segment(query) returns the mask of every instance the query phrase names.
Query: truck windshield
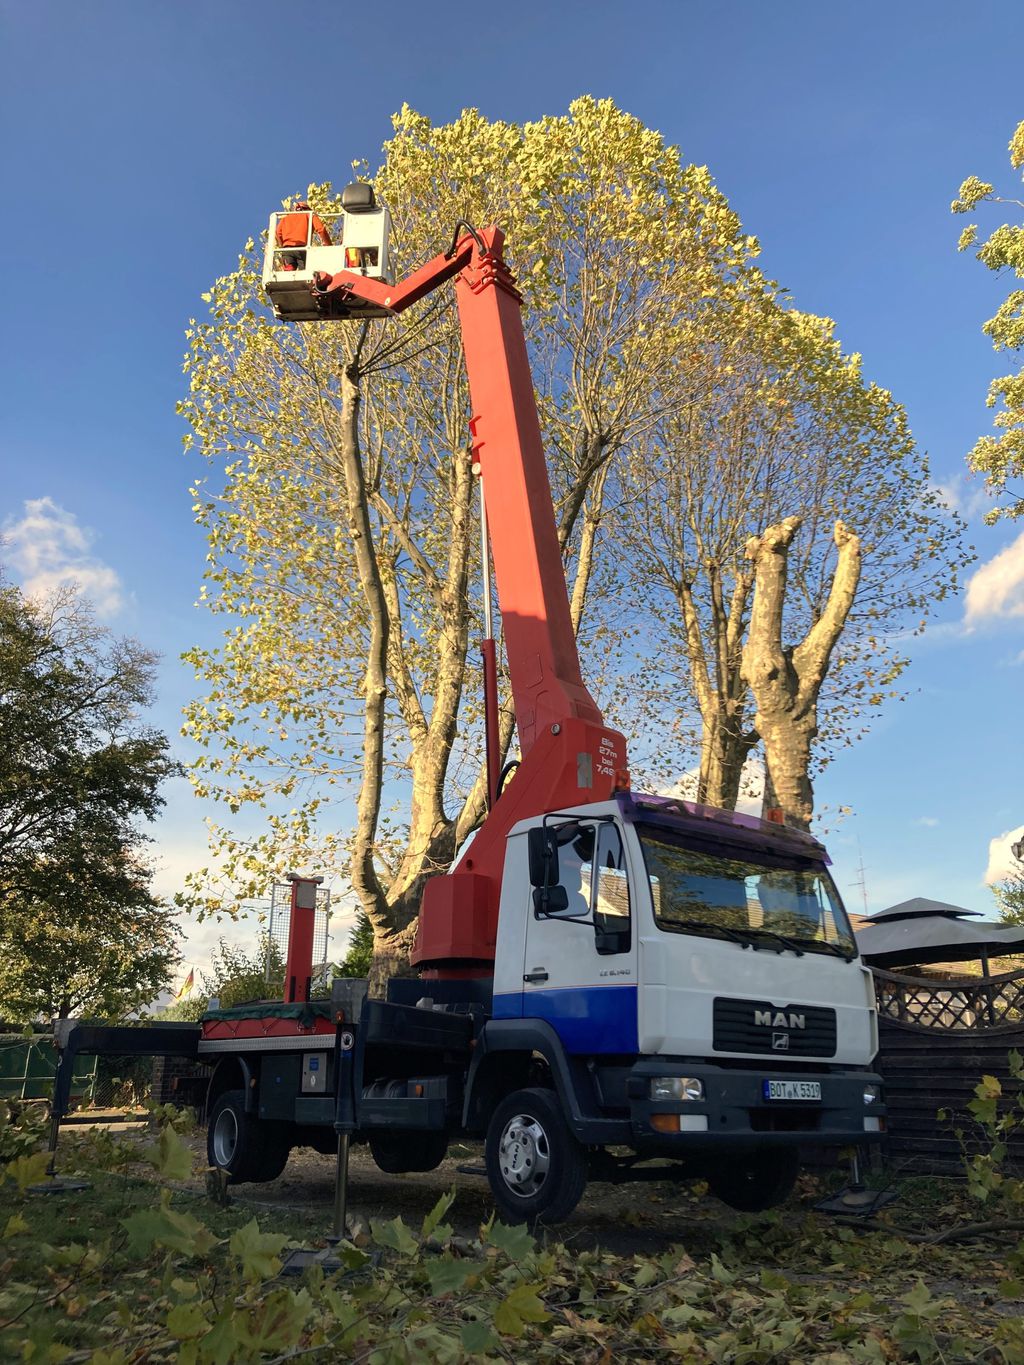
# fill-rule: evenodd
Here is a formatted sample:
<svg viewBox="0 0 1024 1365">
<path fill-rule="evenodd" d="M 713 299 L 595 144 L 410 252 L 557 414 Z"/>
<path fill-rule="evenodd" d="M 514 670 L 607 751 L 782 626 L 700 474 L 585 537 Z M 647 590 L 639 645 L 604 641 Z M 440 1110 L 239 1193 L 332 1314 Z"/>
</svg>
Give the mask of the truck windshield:
<svg viewBox="0 0 1024 1365">
<path fill-rule="evenodd" d="M 640 831 L 652 893 L 656 924 L 664 930 L 736 939 L 754 946 L 783 947 L 855 957 L 857 952 L 852 930 L 830 877 L 824 868 L 792 867 L 687 849 L 665 839 L 659 831 L 649 828 Z"/>
</svg>

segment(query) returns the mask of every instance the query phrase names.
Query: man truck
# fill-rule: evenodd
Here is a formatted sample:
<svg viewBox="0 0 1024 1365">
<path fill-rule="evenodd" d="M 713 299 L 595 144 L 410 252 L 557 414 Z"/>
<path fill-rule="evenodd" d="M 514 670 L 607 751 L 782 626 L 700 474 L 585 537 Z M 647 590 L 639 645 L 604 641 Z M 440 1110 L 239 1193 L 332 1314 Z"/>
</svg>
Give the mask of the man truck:
<svg viewBox="0 0 1024 1365">
<path fill-rule="evenodd" d="M 233 1181 L 267 1181 L 280 1174 L 295 1144 L 331 1151 L 342 1127 L 388 1172 L 427 1171 L 441 1164 L 453 1140 L 482 1140 L 489 1187 L 501 1216 L 516 1223 L 564 1220 L 589 1181 L 706 1179 L 713 1193 L 739 1210 L 762 1210 L 786 1198 L 798 1173 L 801 1146 L 856 1147 L 879 1140 L 885 1128 L 873 988 L 818 840 L 787 825 L 630 790 L 625 738 L 607 726 L 580 673 L 516 286 L 504 256 L 502 231 L 459 224 L 450 248 L 396 284 L 388 278 L 388 215 L 367 185 L 347 187 L 334 246 L 308 244 L 302 269 L 283 269 L 269 231 L 263 284 L 279 319 L 331 323 L 390 317 L 454 279 L 473 414 L 469 425 L 501 615 L 521 759 L 503 785 L 495 749 L 496 680 L 485 651 L 489 809 L 483 824 L 449 872 L 426 882 L 413 957 L 416 976 L 391 980 L 382 999 L 371 997 L 365 981 L 336 981 L 331 999 L 310 998 L 314 879 L 294 877 L 284 1000 L 209 1010 L 188 1045 L 212 1070 L 206 1098 L 209 1160 Z"/>
</svg>

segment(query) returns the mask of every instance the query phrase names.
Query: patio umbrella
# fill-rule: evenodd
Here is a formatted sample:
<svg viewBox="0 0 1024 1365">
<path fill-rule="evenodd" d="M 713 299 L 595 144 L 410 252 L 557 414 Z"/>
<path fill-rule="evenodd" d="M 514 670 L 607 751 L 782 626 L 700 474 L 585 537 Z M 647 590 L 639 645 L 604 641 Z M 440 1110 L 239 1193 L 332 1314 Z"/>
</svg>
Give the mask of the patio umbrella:
<svg viewBox="0 0 1024 1365">
<path fill-rule="evenodd" d="M 908 965 L 979 960 L 987 977 L 989 957 L 1024 952 L 1024 927 L 1013 927 L 997 922 L 968 920 L 979 913 L 946 903 L 915 898 L 896 905 L 861 923 L 856 932 L 857 943 L 866 964 L 884 969 Z"/>
</svg>

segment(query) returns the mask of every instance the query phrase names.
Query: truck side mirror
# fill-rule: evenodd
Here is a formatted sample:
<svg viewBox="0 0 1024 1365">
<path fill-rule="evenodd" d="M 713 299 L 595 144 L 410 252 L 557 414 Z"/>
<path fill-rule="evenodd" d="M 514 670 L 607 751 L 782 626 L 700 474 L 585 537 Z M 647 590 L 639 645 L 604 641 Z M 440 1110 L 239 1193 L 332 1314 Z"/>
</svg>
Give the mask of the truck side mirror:
<svg viewBox="0 0 1024 1365">
<path fill-rule="evenodd" d="M 533 893 L 534 908 L 537 916 L 542 917 L 555 915 L 563 912 L 568 909 L 568 894 L 566 888 L 560 885 L 548 887 L 536 887 Z"/>
<path fill-rule="evenodd" d="M 553 888 L 557 885 L 559 877 L 557 832 L 553 826 L 543 826 L 529 829 L 528 837 L 529 880 L 533 887 L 543 889 Z"/>
</svg>

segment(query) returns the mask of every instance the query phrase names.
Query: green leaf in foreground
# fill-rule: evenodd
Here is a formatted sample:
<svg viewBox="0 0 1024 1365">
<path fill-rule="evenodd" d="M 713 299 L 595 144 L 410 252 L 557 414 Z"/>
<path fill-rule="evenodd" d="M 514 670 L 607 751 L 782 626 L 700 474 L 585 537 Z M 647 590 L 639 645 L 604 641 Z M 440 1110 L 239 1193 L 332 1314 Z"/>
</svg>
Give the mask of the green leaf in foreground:
<svg viewBox="0 0 1024 1365">
<path fill-rule="evenodd" d="M 421 1230 L 421 1240 L 426 1241 L 433 1235 L 438 1228 L 442 1219 L 454 1202 L 456 1195 L 456 1191 L 454 1187 L 442 1194 L 432 1209 L 424 1218 Z"/>
<path fill-rule="evenodd" d="M 200 1336 L 206 1332 L 208 1323 L 199 1305 L 194 1303 L 185 1303 L 177 1305 L 170 1310 L 167 1317 L 167 1328 L 170 1335 L 178 1340 L 184 1340 Z"/>
<path fill-rule="evenodd" d="M 162 1128 L 158 1141 L 147 1150 L 146 1154 L 161 1176 L 167 1180 L 187 1180 L 192 1174 L 192 1151 L 170 1123 Z"/>
<path fill-rule="evenodd" d="M 45 1150 L 28 1155 L 21 1155 L 6 1165 L 5 1176 L 15 1181 L 21 1194 L 26 1192 L 28 1186 L 42 1181 L 45 1177 L 49 1161 L 49 1153 Z"/>
<path fill-rule="evenodd" d="M 371 1235 L 378 1245 L 392 1249 L 402 1255 L 414 1255 L 418 1249 L 418 1243 L 400 1216 L 387 1221 L 371 1222 Z"/>
<path fill-rule="evenodd" d="M 482 1319 L 463 1323 L 459 1329 L 463 1347 L 467 1353 L 475 1355 L 500 1349 L 500 1341 L 486 1320 Z"/>
<path fill-rule="evenodd" d="M 289 1240 L 286 1235 L 260 1232 L 257 1221 L 254 1217 L 250 1222 L 233 1234 L 229 1243 L 229 1250 L 241 1260 L 244 1277 L 251 1280 L 265 1279 L 276 1275 L 282 1267 L 277 1255 Z"/>
<path fill-rule="evenodd" d="M 189 1255 L 204 1256 L 217 1244 L 217 1239 L 207 1226 L 190 1215 L 173 1210 L 164 1203 L 153 1209 L 140 1209 L 121 1221 L 128 1234 L 130 1251 L 142 1255 L 148 1253 L 154 1245 Z"/>
<path fill-rule="evenodd" d="M 471 1276 L 479 1272 L 481 1267 L 472 1261 L 456 1259 L 450 1256 L 427 1259 L 424 1264 L 430 1281 L 431 1293 L 434 1297 L 461 1290 Z"/>
<path fill-rule="evenodd" d="M 247 1312 L 235 1314 L 235 1324 L 238 1337 L 242 1345 L 260 1353 L 285 1350 L 297 1344 L 313 1306 L 311 1297 L 306 1289 L 295 1292 L 282 1288 L 268 1294 Z"/>
<path fill-rule="evenodd" d="M 536 1249 L 535 1239 L 525 1226 L 511 1227 L 501 1223 L 493 1223 L 489 1229 L 487 1239 L 491 1244 L 504 1252 L 512 1261 L 519 1261 Z"/>
<path fill-rule="evenodd" d="M 524 1336 L 527 1323 L 541 1323 L 550 1320 L 550 1316 L 539 1297 L 538 1292 L 543 1286 L 539 1284 L 521 1283 L 500 1303 L 495 1313 L 494 1322 L 496 1329 L 504 1335 L 518 1338 Z"/>
</svg>

